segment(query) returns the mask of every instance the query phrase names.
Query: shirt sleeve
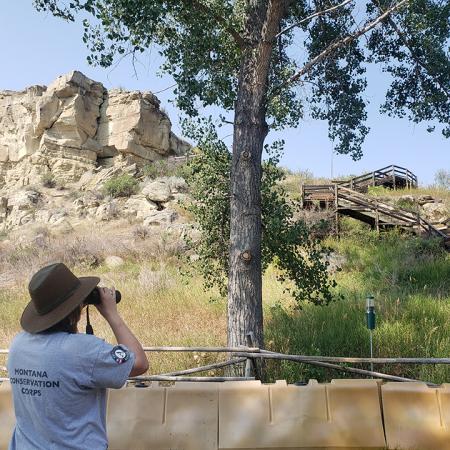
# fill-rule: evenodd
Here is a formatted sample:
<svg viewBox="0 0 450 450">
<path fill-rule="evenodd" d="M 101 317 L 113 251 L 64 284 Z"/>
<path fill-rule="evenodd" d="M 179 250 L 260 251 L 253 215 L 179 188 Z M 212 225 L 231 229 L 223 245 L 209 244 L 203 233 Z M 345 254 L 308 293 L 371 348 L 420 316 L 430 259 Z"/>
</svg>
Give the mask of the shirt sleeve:
<svg viewBox="0 0 450 450">
<path fill-rule="evenodd" d="M 126 346 L 119 344 L 114 346 L 103 341 L 99 344 L 99 350 L 93 366 L 90 382 L 92 387 L 101 388 L 113 388 L 118 389 L 124 385 L 134 365 L 135 355 Z"/>
</svg>

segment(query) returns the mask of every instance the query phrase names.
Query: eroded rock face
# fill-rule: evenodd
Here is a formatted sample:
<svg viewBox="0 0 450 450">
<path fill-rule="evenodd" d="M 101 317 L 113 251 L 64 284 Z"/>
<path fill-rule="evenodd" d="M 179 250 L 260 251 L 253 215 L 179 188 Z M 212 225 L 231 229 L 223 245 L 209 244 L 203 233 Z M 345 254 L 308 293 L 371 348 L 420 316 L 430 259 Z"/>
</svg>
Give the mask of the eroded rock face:
<svg viewBox="0 0 450 450">
<path fill-rule="evenodd" d="M 160 102 L 151 92 L 132 92 L 121 90 L 106 90 L 103 85 L 88 78 L 76 70 L 58 78 L 48 86 L 32 86 L 21 92 L 0 91 L 0 191 L 39 183 L 43 174 L 51 172 L 55 179 L 63 183 L 78 181 L 83 174 L 99 165 L 113 167 L 117 158 L 142 165 L 168 156 L 183 154 L 190 146 L 171 132 L 171 123 L 167 115 L 159 108 Z"/>
</svg>

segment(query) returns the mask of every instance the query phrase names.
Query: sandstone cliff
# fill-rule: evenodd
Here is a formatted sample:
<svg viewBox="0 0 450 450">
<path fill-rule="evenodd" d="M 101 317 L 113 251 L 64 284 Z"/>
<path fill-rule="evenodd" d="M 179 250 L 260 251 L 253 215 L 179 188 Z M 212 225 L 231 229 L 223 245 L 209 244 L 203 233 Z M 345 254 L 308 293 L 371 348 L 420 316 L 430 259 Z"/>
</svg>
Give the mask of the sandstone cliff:
<svg viewBox="0 0 450 450">
<path fill-rule="evenodd" d="M 103 85 L 88 78 L 77 70 L 58 78 L 48 86 L 32 86 L 21 92 L 0 91 L 0 191 L 38 183 L 44 173 L 51 173 L 56 180 L 66 183 L 78 181 L 84 173 L 98 167 L 108 167 L 135 163 L 139 166 L 174 155 L 182 155 L 190 146 L 173 134 L 168 116 L 160 108 L 160 103 L 156 96 L 149 92 L 133 92 L 117 89 L 107 91 Z"/>
</svg>

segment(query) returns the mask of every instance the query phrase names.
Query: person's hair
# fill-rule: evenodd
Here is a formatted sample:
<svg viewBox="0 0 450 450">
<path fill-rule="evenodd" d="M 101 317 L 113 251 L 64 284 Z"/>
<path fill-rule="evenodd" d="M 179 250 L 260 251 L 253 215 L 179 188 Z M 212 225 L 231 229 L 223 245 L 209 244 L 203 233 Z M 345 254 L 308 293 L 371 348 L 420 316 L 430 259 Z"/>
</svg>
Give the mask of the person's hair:
<svg viewBox="0 0 450 450">
<path fill-rule="evenodd" d="M 80 305 L 63 319 L 56 324 L 47 329 L 42 332 L 46 333 L 63 332 L 72 333 L 78 333 L 77 325 L 81 317 L 82 305 Z"/>
</svg>

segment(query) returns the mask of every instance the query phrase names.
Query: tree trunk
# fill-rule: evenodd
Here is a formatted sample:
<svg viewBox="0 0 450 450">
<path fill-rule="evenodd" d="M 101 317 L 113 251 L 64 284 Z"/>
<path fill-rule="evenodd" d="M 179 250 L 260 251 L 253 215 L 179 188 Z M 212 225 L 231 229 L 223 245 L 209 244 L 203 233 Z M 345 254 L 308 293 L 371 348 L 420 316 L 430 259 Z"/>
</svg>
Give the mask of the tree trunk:
<svg viewBox="0 0 450 450">
<path fill-rule="evenodd" d="M 246 345 L 246 333 L 253 331 L 256 346 L 264 347 L 263 328 L 261 255 L 261 160 L 264 142 L 268 129 L 266 122 L 266 98 L 271 55 L 276 33 L 283 13 L 283 0 L 260 1 L 252 0 L 249 7 L 245 38 L 248 46 L 243 53 L 238 83 L 238 90 L 235 110 L 232 166 L 231 171 L 230 264 L 228 290 L 228 346 Z"/>
</svg>

